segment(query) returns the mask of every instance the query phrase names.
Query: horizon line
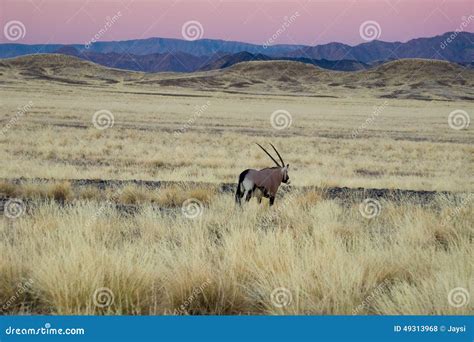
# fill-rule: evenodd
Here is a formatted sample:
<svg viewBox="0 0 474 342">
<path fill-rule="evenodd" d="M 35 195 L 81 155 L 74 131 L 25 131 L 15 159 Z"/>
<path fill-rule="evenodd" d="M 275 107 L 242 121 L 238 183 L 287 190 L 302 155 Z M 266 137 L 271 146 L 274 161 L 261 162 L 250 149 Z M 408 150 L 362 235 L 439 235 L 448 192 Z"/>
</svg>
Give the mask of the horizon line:
<svg viewBox="0 0 474 342">
<path fill-rule="evenodd" d="M 420 39 L 427 39 L 441 36 L 452 33 L 458 33 L 456 34 L 467 33 L 474 34 L 474 33 L 466 30 L 456 30 L 452 31 L 448 31 L 431 36 L 421 36 L 408 39 L 404 41 L 398 40 L 393 41 L 376 39 L 354 45 L 352 45 L 338 41 L 333 41 L 326 43 L 313 45 L 299 44 L 278 44 L 268 45 L 268 48 L 280 46 L 311 47 L 322 46 L 332 44 L 339 44 L 348 46 L 352 48 L 361 45 L 368 44 L 374 42 L 397 43 L 406 43 L 413 40 Z M 214 41 L 231 42 L 257 46 L 263 46 L 266 44 L 259 44 L 236 40 L 226 40 L 218 38 L 202 38 L 194 40 L 189 40 L 182 38 L 156 36 L 152 36 L 154 37 L 117 40 L 96 41 L 92 44 L 105 43 L 113 43 L 135 41 L 141 41 L 155 39 L 159 39 L 174 40 L 192 43 L 194 42 L 210 40 Z M 52 45 L 63 45 L 68 46 L 81 45 L 85 45 L 88 43 L 34 43 L 30 44 L 26 43 L 2 42 L 0 45 L 19 45 L 32 46 L 39 45 L 43 46 Z"/>
</svg>

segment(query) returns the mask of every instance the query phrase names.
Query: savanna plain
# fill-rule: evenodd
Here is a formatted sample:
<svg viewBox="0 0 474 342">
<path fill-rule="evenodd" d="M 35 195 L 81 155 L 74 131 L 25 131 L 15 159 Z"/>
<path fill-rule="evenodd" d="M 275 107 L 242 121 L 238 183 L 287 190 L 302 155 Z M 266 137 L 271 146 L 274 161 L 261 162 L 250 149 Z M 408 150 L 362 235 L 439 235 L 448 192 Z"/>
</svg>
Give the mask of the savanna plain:
<svg viewBox="0 0 474 342">
<path fill-rule="evenodd" d="M 188 74 L 147 74 L 109 69 L 66 56 L 38 55 L 0 61 L 0 158 L 0 192 L 4 214 L 0 218 L 0 313 L 5 314 L 215 314 L 220 315 L 273 314 L 472 314 L 474 279 L 473 130 L 447 118 L 454 111 L 474 112 L 474 72 L 449 63 L 418 60 L 391 62 L 363 72 L 334 72 L 295 62 L 248 62 L 222 70 Z M 254 143 L 276 146 L 289 166 L 290 185 L 282 185 L 273 206 L 252 200 L 241 208 L 234 204 L 233 188 L 241 170 L 273 166 L 271 161 Z M 373 196 L 372 187 L 395 195 Z"/>
</svg>

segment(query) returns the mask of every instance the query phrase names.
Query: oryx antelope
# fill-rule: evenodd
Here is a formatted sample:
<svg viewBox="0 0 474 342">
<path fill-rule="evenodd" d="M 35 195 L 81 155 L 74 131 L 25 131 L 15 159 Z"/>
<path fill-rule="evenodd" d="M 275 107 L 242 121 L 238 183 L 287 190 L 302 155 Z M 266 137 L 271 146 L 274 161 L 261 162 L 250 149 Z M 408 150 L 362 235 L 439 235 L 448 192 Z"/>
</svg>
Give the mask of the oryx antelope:
<svg viewBox="0 0 474 342">
<path fill-rule="evenodd" d="M 260 170 L 250 169 L 245 170 L 240 174 L 235 197 L 236 203 L 241 204 L 241 199 L 245 196 L 245 201 L 249 201 L 254 194 L 260 204 L 262 197 L 269 198 L 270 204 L 273 205 L 278 188 L 282 182 L 289 184 L 290 182 L 288 174 L 289 164 L 285 164 L 281 156 L 275 147 L 271 144 L 270 144 L 278 156 L 281 162 L 281 165 L 273 158 L 271 154 L 264 149 L 260 144 L 256 144 L 276 163 L 277 167 L 264 168 Z"/>
</svg>

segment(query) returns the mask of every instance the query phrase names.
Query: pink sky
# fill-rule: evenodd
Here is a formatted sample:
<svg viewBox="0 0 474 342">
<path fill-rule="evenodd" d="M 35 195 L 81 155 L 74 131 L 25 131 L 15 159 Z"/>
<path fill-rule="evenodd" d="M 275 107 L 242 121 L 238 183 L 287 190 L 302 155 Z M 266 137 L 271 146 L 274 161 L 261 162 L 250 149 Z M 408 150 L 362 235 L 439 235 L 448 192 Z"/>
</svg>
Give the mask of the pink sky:
<svg viewBox="0 0 474 342">
<path fill-rule="evenodd" d="M 88 41 L 104 26 L 107 17 L 111 17 L 120 11 L 122 16 L 100 39 L 101 41 L 133 39 L 155 37 L 182 38 L 182 26 L 186 21 L 197 20 L 203 26 L 203 38 L 233 40 L 261 44 L 268 40 L 285 21 L 285 17 L 289 17 L 297 12 L 299 16 L 274 43 L 304 44 L 313 45 L 336 41 L 353 45 L 364 42 L 359 33 L 359 28 L 363 22 L 370 20 L 376 21 L 380 26 L 381 30 L 379 39 L 386 41 L 405 41 L 412 38 L 432 36 L 460 28 L 464 18 L 474 15 L 474 0 L 284 0 L 154 0 L 0 0 L 0 42 L 12 42 L 6 39 L 4 32 L 5 25 L 12 20 L 20 21 L 24 25 L 26 32 L 24 37 L 13 42 L 17 43 L 77 43 L 82 44 Z M 464 30 L 474 33 L 474 20 L 468 20 Z"/>
</svg>

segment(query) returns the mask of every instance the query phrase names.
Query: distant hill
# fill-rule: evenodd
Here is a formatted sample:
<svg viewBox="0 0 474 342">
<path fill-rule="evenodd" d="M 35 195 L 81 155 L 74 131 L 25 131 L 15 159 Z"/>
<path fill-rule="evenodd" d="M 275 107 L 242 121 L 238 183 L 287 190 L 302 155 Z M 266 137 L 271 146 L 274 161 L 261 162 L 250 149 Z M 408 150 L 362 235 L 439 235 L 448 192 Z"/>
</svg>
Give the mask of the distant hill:
<svg viewBox="0 0 474 342">
<path fill-rule="evenodd" d="M 253 54 L 244 50 L 243 52 L 239 52 L 234 54 L 227 54 L 213 60 L 206 64 L 202 66 L 197 70 L 203 71 L 226 68 L 238 63 L 244 62 L 255 61 L 265 61 L 272 60 L 272 57 L 262 54 Z"/>
<path fill-rule="evenodd" d="M 130 71 L 108 68 L 75 57 L 59 54 L 41 54 L 37 55 L 31 55 L 8 59 L 0 60 L 0 83 L 15 82 L 36 82 L 52 84 L 58 83 L 72 85 L 88 85 L 103 84 L 107 85 L 136 80 L 142 77 L 142 74 Z"/>
<path fill-rule="evenodd" d="M 226 68 L 238 63 L 244 62 L 255 61 L 285 60 L 305 63 L 314 65 L 326 69 L 344 71 L 354 71 L 366 69 L 370 67 L 370 65 L 352 60 L 340 59 L 342 60 L 333 61 L 322 59 L 321 60 L 306 58 L 278 57 L 273 57 L 261 54 L 252 54 L 248 52 L 239 52 L 241 53 L 227 55 L 214 59 L 210 62 L 199 69 L 201 71 Z"/>
<path fill-rule="evenodd" d="M 461 65 L 465 67 L 470 69 L 474 69 L 474 60 L 473 62 L 459 63 Z"/>
<path fill-rule="evenodd" d="M 151 93 L 167 91 L 185 93 L 189 91 L 242 93 L 253 95 L 263 93 L 291 96 L 348 97 L 352 96 L 428 100 L 463 100 L 474 101 L 474 70 L 450 62 L 420 59 L 406 59 L 385 63 L 367 70 L 344 72 L 328 70 L 306 63 L 276 60 L 241 62 L 222 69 L 190 73 L 144 73 L 108 68 L 70 56 L 58 54 L 49 55 L 43 54 L 0 60 L 0 84 L 21 83 L 25 86 L 53 86 L 57 84 L 76 86 L 107 86 L 112 91 L 120 90 L 125 86 L 130 90 L 142 93 Z"/>
<path fill-rule="evenodd" d="M 333 43 L 311 47 L 306 47 L 292 51 L 288 56 L 298 57 L 305 56 L 309 58 L 318 59 L 338 60 L 343 58 L 357 60 L 366 63 L 372 63 L 378 61 L 382 61 L 407 58 L 420 58 L 444 60 L 455 62 L 470 62 L 474 61 L 474 33 L 466 32 L 462 32 L 456 33 L 456 37 L 449 43 L 447 43 L 448 38 L 455 33 L 449 32 L 442 35 L 428 38 L 424 38 L 412 39 L 405 43 L 397 42 L 385 42 L 376 40 L 358 45 L 353 47 L 339 43 Z"/>
<path fill-rule="evenodd" d="M 109 67 L 136 71 L 149 72 L 165 72 L 169 71 L 176 72 L 192 72 L 196 70 L 201 66 L 213 60 L 213 58 L 218 58 L 220 55 L 213 57 L 191 55 L 183 52 L 167 53 L 157 53 L 145 55 L 135 55 L 112 52 L 104 53 L 100 53 L 89 51 L 81 52 L 73 46 L 65 46 L 54 52 L 57 53 L 74 56 L 83 59 L 102 65 Z"/>
<path fill-rule="evenodd" d="M 356 93 L 369 94 L 383 98 L 401 98 L 427 100 L 438 99 L 453 100 L 457 99 L 468 100 L 474 100 L 474 71 L 453 63 L 442 61 L 418 59 L 406 59 L 385 63 L 371 69 L 355 72 L 342 72 L 327 70 L 308 64 L 291 61 L 261 61 L 240 63 L 233 66 L 219 71 L 188 74 L 189 77 L 169 76 L 160 80 L 143 80 L 144 83 L 152 83 L 163 86 L 186 87 L 198 90 L 230 90 L 240 92 L 258 93 L 262 91 L 276 93 L 300 93 L 327 96 L 346 94 L 350 96 Z"/>
<path fill-rule="evenodd" d="M 413 39 L 406 42 L 393 42 L 373 41 L 353 46 L 335 42 L 327 44 L 314 46 L 296 45 L 274 45 L 270 46 L 230 41 L 207 39 L 192 41 L 164 38 L 155 38 L 94 43 L 87 49 L 83 44 L 76 44 L 69 46 L 57 44 L 34 45 L 14 44 L 0 44 L 0 58 L 8 58 L 30 54 L 59 52 L 66 47 L 78 51 L 71 54 L 105 65 L 132 70 L 140 70 L 137 65 L 142 65 L 142 71 L 185 71 L 214 68 L 212 62 L 217 66 L 236 64 L 231 60 L 240 62 L 250 60 L 242 55 L 244 52 L 255 56 L 254 60 L 265 60 L 261 55 L 276 59 L 289 58 L 307 62 L 311 60 L 344 61 L 350 60 L 368 64 L 407 58 L 419 58 L 445 60 L 460 63 L 472 63 L 474 59 L 474 33 L 466 32 L 449 32 L 435 37 Z M 339 70 L 354 70 L 353 66 L 348 65 Z M 227 61 L 216 62 L 217 58 L 222 58 L 227 55 Z M 448 38 L 452 36 L 456 37 L 448 44 Z M 336 69 L 342 64 L 336 64 Z"/>
<path fill-rule="evenodd" d="M 0 58 L 10 58 L 32 54 L 36 54 L 53 53 L 64 46 L 60 44 L 35 44 L 31 45 L 12 43 L 8 43 L 4 44 L 0 44 Z"/>
</svg>

